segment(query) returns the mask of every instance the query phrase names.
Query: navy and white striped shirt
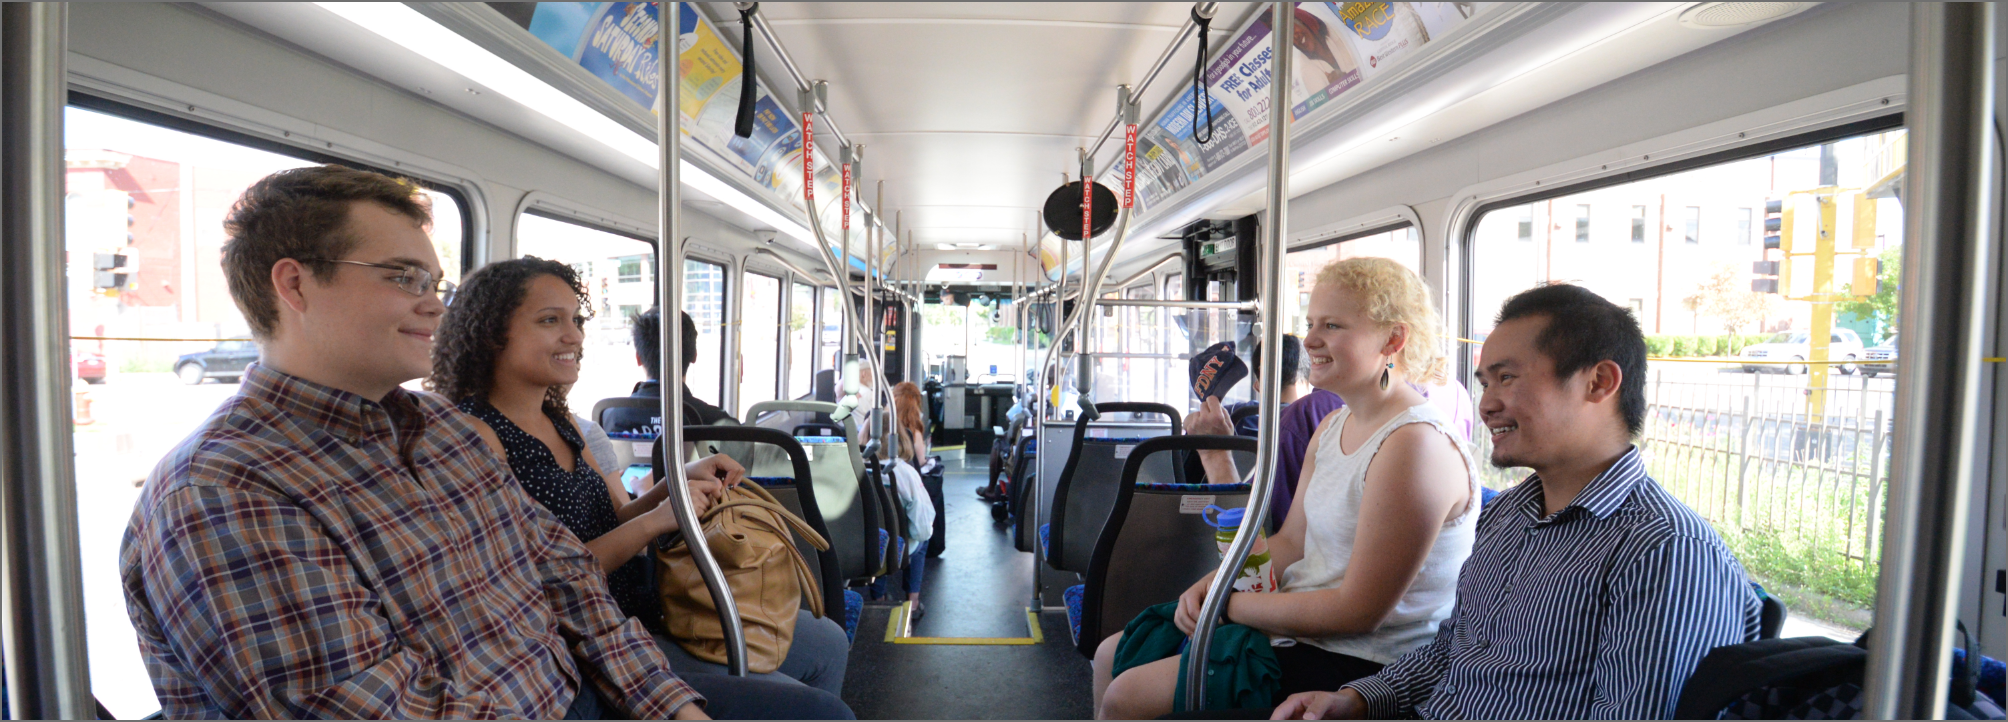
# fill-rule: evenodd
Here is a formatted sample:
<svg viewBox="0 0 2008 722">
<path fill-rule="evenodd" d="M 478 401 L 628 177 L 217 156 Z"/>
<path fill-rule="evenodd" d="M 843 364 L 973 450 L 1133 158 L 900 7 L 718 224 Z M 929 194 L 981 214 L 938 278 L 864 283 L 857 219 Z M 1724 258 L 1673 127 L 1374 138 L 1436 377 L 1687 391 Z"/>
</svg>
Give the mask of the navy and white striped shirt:
<svg viewBox="0 0 2008 722">
<path fill-rule="evenodd" d="M 1480 515 L 1474 549 L 1460 573 L 1456 606 L 1431 644 L 1405 655 L 1378 674 L 1347 685 L 1363 695 L 1372 718 L 1419 717 L 1433 719 L 1645 719 L 1670 717 L 1684 683 L 1710 649 L 1757 639 L 1760 605 L 1741 566 L 1708 523 L 1649 478 L 1635 447 L 1583 489 L 1566 509 L 1546 518 L 1542 484 L 1537 474 L 1503 494 Z"/>
</svg>

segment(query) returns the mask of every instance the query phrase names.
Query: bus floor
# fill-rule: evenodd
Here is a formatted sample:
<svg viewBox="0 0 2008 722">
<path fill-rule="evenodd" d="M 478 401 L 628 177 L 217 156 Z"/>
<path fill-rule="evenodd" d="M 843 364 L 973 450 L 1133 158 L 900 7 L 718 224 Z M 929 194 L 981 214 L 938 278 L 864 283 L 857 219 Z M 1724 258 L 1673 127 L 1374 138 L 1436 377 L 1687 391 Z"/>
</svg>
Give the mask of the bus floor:
<svg viewBox="0 0 2008 722">
<path fill-rule="evenodd" d="M 1072 646 L 1064 612 L 1040 613 L 1042 643 L 1011 645 L 947 644 L 897 644 L 884 641 L 895 603 L 906 598 L 901 582 L 895 578 L 886 584 L 889 600 L 866 603 L 851 650 L 843 697 L 860 719 L 1085 719 L 1091 717 L 1091 666 Z M 1009 527 L 992 520 L 988 503 L 978 499 L 973 491 L 986 483 L 987 457 L 962 458 L 961 451 L 945 451 L 943 456 L 946 547 L 941 557 L 928 559 L 921 597 L 927 611 L 911 630 L 914 637 L 1023 638 L 1028 636 L 1026 608 L 1032 596 L 1032 555 L 1015 550 Z"/>
</svg>

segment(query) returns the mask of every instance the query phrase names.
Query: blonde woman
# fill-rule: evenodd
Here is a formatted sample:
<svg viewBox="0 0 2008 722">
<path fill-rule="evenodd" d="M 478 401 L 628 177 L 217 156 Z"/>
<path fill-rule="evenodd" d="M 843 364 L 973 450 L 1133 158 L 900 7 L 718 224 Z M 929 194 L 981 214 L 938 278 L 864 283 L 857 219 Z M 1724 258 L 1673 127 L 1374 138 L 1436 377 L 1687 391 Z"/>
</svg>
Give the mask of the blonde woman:
<svg viewBox="0 0 2008 722">
<path fill-rule="evenodd" d="M 1413 272 L 1387 259 L 1359 258 L 1335 262 L 1321 270 L 1311 296 L 1303 344 L 1310 384 L 1341 396 L 1345 405 L 1321 421 L 1303 462 L 1296 503 L 1268 548 L 1282 583 L 1278 592 L 1232 594 L 1223 618 L 1267 634 L 1282 670 L 1277 701 L 1297 692 L 1332 689 L 1370 674 L 1431 639 L 1453 605 L 1457 571 L 1471 550 L 1480 497 L 1477 468 L 1443 413 L 1409 382 L 1434 382 L 1441 374 L 1437 315 L 1427 286 Z M 1095 662 L 1098 718 L 1154 718 L 1171 712 L 1179 662 L 1177 656 L 1128 668 L 1111 679 L 1121 634 L 1101 644 Z M 1219 402 L 1210 400 L 1184 424 L 1192 434 L 1232 434 Z M 1192 633 L 1211 574 L 1180 595 L 1174 622 L 1181 631 Z M 1242 478 L 1225 452 L 1201 452 L 1211 482 L 1226 483 Z"/>
</svg>

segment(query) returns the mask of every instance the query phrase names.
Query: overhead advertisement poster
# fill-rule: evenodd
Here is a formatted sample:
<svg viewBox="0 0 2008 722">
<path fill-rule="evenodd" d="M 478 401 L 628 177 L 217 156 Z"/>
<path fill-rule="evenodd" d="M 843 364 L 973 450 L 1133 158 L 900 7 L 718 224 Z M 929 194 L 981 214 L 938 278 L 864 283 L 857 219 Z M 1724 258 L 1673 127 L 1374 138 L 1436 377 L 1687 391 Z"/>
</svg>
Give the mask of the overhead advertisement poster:
<svg viewBox="0 0 2008 722">
<path fill-rule="evenodd" d="M 1274 54 L 1269 13 L 1264 10 L 1226 45 L 1208 66 L 1207 78 L 1215 112 L 1212 140 L 1201 145 L 1192 137 L 1196 129 L 1204 137 L 1205 115 L 1194 118 L 1193 88 L 1178 95 L 1153 124 L 1148 124 L 1139 142 L 1138 207 L 1146 211 L 1244 154 L 1261 147 L 1269 138 L 1269 96 Z M 1292 36 L 1291 118 L 1298 123 L 1421 50 L 1434 37 L 1441 37 L 1465 22 L 1476 10 L 1477 3 L 1337 2 L 1296 2 Z"/>
<path fill-rule="evenodd" d="M 806 211 L 802 193 L 802 136 L 799 117 L 787 110 L 764 85 L 756 87 L 754 134 L 747 138 L 734 136 L 733 127 L 743 83 L 743 67 L 736 53 L 690 3 L 681 3 L 677 33 L 681 129 L 687 138 L 720 166 L 734 170 L 785 206 Z M 660 27 L 657 4 L 642 2 L 539 2 L 524 29 L 638 104 L 657 108 Z M 818 152 L 816 196 L 833 200 L 839 196 L 840 174 L 826 153 Z M 835 225 L 824 222 L 832 241 L 839 241 Z M 833 217 L 834 203 L 823 213 L 826 218 Z"/>
</svg>

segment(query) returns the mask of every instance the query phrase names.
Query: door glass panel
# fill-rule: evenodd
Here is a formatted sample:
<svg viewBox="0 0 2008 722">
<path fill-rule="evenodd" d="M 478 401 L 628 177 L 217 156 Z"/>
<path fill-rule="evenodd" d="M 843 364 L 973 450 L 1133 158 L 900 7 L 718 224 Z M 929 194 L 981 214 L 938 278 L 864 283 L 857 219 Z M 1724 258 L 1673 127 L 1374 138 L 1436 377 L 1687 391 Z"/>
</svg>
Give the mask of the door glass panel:
<svg viewBox="0 0 2008 722">
<path fill-rule="evenodd" d="M 754 273 L 746 273 L 742 303 L 740 353 L 737 360 L 740 373 L 738 404 L 741 413 L 734 415 L 743 418 L 754 403 L 778 399 L 779 366 L 781 361 L 782 317 L 781 279 Z"/>
<path fill-rule="evenodd" d="M 813 327 L 815 315 L 815 287 L 807 284 L 792 283 L 787 324 L 789 357 L 786 398 L 799 399 L 811 393 L 815 354 Z"/>
<path fill-rule="evenodd" d="M 684 264 L 683 308 L 693 319 L 698 330 L 697 357 L 685 378 L 686 385 L 696 397 L 715 404 L 722 404 L 725 375 L 721 372 L 725 346 L 724 334 L 726 286 L 724 265 L 686 257 Z"/>
</svg>

